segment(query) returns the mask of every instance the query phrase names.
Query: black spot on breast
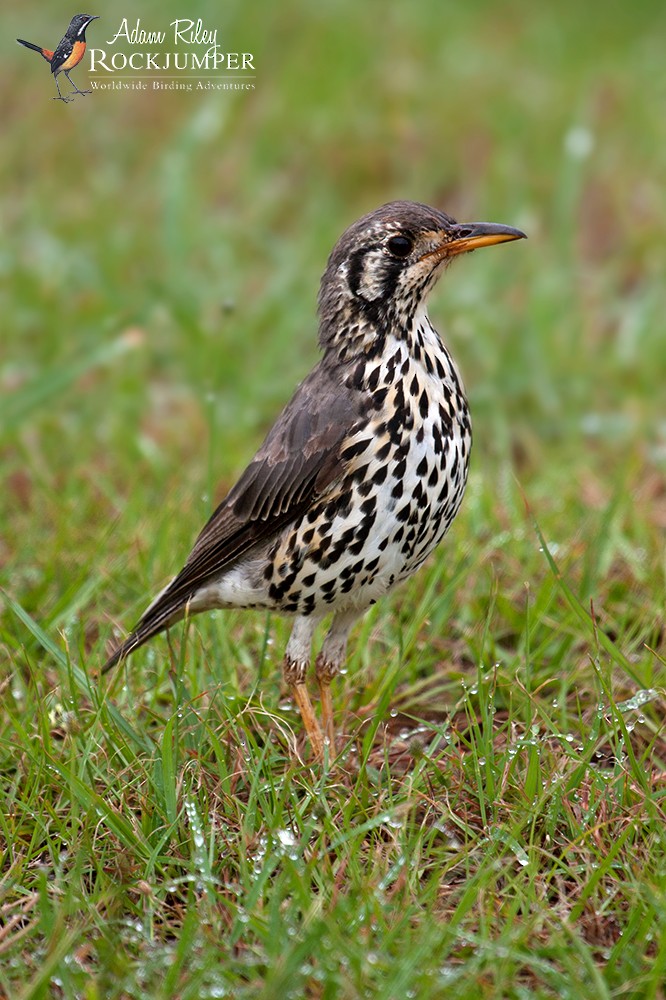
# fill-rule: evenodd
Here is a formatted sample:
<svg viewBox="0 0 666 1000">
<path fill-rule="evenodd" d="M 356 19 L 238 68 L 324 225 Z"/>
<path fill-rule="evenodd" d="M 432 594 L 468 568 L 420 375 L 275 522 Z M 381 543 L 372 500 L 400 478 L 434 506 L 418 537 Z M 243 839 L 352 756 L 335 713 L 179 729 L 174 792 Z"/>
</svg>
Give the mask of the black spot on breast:
<svg viewBox="0 0 666 1000">
<path fill-rule="evenodd" d="M 395 516 L 397 521 L 402 522 L 407 521 L 410 511 L 411 506 L 411 502 L 408 502 L 396 512 Z"/>
<path fill-rule="evenodd" d="M 366 367 L 365 362 L 361 361 L 356 366 L 350 379 L 352 387 L 358 390 L 363 388 Z"/>
<path fill-rule="evenodd" d="M 303 604 L 302 612 L 305 616 L 311 614 L 315 607 L 316 601 L 316 597 L 314 594 L 310 594 L 305 597 Z"/>
<path fill-rule="evenodd" d="M 337 512 L 341 517 L 346 518 L 350 513 L 352 501 L 352 495 L 351 488 L 342 493 L 338 498 L 337 504 L 338 508 Z"/>
<path fill-rule="evenodd" d="M 344 462 L 347 462 L 363 453 L 367 448 L 370 443 L 370 439 L 360 439 L 346 446 L 340 454 L 341 458 Z"/>
<path fill-rule="evenodd" d="M 440 403 L 439 408 L 439 416 L 441 424 L 448 434 L 450 435 L 452 428 L 452 419 L 449 410 L 444 405 Z"/>
<path fill-rule="evenodd" d="M 401 442 L 402 419 L 402 415 L 398 410 L 387 422 L 386 427 L 392 443 L 397 444 Z"/>
<path fill-rule="evenodd" d="M 352 542 L 355 536 L 357 528 L 353 526 L 344 531 L 340 537 L 339 544 L 341 543 L 343 547 L 347 545 Z"/>
<path fill-rule="evenodd" d="M 388 391 L 388 386 L 383 386 L 383 387 L 373 392 L 372 400 L 373 406 L 375 410 L 380 410 L 384 405 Z"/>
<path fill-rule="evenodd" d="M 360 554 L 364 547 L 372 527 L 376 519 L 376 513 L 374 512 L 366 516 L 357 529 L 354 542 L 349 546 L 347 551 L 352 554 L 356 555 Z"/>
<path fill-rule="evenodd" d="M 425 389 L 424 388 L 419 399 L 419 411 L 422 418 L 424 418 L 428 415 L 429 403 L 428 395 Z"/>
<path fill-rule="evenodd" d="M 397 462 L 393 468 L 393 474 L 394 478 L 398 479 L 402 479 L 404 477 L 406 469 L 406 459 L 402 458 L 399 462 Z"/>
</svg>

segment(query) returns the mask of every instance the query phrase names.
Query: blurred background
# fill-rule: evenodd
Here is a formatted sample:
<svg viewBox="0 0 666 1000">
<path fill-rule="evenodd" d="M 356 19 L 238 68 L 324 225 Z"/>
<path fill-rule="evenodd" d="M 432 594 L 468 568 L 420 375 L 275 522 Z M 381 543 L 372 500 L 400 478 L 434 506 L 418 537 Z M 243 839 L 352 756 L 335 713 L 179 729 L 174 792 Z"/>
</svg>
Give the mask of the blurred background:
<svg viewBox="0 0 666 1000">
<path fill-rule="evenodd" d="M 579 596 L 640 642 L 662 643 L 666 501 L 665 329 L 666 8 L 662 2 L 536 5 L 528 1 L 394 4 L 348 0 L 189 4 L 143 0 L 131 10 L 107 3 L 88 31 L 88 46 L 104 46 L 124 16 L 158 30 L 178 16 L 201 17 L 226 50 L 254 53 L 253 92 L 98 92 L 60 104 L 46 62 L 13 42 L 17 35 L 53 48 L 74 12 L 70 5 L 27 2 L 3 12 L 0 292 L 1 465 L 2 469 L 0 565 L 3 586 L 58 644 L 60 634 L 101 656 L 115 621 L 127 627 L 180 564 L 204 518 L 244 466 L 285 400 L 316 359 L 316 293 L 327 255 L 341 231 L 361 214 L 394 197 L 428 201 L 463 221 L 499 221 L 525 229 L 529 242 L 473 255 L 452 268 L 431 299 L 431 313 L 462 367 L 473 410 L 475 441 L 469 496 L 440 558 L 439 571 L 464 564 L 470 581 L 451 605 L 461 632 L 474 645 L 474 622 L 495 589 L 498 637 L 523 613 L 525 585 L 548 572 L 522 496 Z M 3 647 L 11 659 L 33 639 L 14 616 L 4 618 Z M 87 56 L 72 76 L 82 89 L 90 77 Z"/>
</svg>

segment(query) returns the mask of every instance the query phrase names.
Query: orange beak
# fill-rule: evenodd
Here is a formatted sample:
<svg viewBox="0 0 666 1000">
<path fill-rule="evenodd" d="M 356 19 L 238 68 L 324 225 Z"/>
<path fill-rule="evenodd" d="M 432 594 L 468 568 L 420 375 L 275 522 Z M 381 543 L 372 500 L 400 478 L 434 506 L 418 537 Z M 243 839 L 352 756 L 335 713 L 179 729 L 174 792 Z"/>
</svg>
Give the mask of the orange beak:
<svg viewBox="0 0 666 1000">
<path fill-rule="evenodd" d="M 504 242 L 527 238 L 525 233 L 517 229 L 502 224 L 488 223 L 476 223 L 466 224 L 458 223 L 447 232 L 447 240 L 441 249 L 443 255 L 452 256 L 468 252 L 484 247 Z"/>
</svg>

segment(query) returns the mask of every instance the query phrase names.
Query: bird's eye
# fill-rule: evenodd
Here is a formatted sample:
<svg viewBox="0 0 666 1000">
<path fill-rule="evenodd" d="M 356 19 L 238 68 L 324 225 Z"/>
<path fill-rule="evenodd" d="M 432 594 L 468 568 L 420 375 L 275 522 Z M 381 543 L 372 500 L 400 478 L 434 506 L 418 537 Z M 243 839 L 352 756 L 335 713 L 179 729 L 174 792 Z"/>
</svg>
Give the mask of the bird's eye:
<svg viewBox="0 0 666 1000">
<path fill-rule="evenodd" d="M 411 239 L 405 236 L 392 236 L 387 242 L 387 248 L 392 255 L 398 258 L 406 258 L 411 252 L 413 248 L 413 243 Z"/>
</svg>

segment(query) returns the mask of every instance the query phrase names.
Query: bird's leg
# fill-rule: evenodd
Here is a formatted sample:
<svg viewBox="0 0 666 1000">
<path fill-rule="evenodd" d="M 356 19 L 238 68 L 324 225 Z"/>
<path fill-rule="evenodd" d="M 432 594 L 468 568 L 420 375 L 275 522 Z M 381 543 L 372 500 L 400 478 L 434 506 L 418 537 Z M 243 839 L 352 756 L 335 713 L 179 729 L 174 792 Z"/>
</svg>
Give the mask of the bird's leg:
<svg viewBox="0 0 666 1000">
<path fill-rule="evenodd" d="M 336 755 L 335 738 L 335 731 L 333 719 L 333 711 L 331 691 L 331 683 L 333 678 L 339 671 L 339 667 L 323 660 L 321 651 L 316 659 L 316 673 L 319 686 L 322 715 L 322 722 L 325 735 L 329 742 L 330 750 L 332 756 Z"/>
<path fill-rule="evenodd" d="M 286 651 L 283 668 L 284 677 L 301 715 L 315 758 L 322 759 L 324 750 L 324 739 L 311 702 L 306 683 L 306 672 L 310 663 L 311 644 L 316 622 L 309 618 L 299 617 L 295 621 Z"/>
<path fill-rule="evenodd" d="M 331 682 L 345 664 L 347 643 L 350 630 L 359 615 L 357 609 L 336 615 L 328 632 L 316 661 L 316 674 L 319 686 L 324 732 L 329 741 L 331 755 L 335 755 L 335 733 L 331 692 Z"/>
<path fill-rule="evenodd" d="M 65 70 L 64 72 L 70 84 L 74 89 L 74 93 L 82 95 L 90 94 L 92 90 L 85 90 L 83 91 L 78 88 L 69 75 L 69 72 Z"/>
<path fill-rule="evenodd" d="M 69 103 L 73 98 L 68 96 L 63 96 L 60 90 L 57 75 L 55 75 L 54 79 L 58 93 L 58 97 L 52 99 L 56 100 L 60 100 L 65 103 Z"/>
</svg>

